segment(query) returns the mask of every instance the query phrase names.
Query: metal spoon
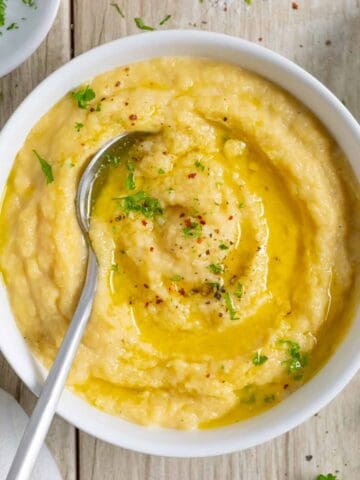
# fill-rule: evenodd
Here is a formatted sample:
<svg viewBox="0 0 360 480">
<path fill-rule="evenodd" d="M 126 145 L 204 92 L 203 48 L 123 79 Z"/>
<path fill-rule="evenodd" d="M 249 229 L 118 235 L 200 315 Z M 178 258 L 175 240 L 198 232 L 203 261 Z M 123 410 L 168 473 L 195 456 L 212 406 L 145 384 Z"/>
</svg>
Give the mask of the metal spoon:
<svg viewBox="0 0 360 480">
<path fill-rule="evenodd" d="M 76 209 L 77 219 L 88 248 L 88 254 L 86 275 L 81 295 L 76 310 L 47 377 L 36 405 L 26 428 L 7 476 L 7 480 L 24 480 L 28 479 L 33 469 L 37 457 L 46 436 L 56 410 L 56 407 L 63 389 L 90 315 L 92 309 L 97 280 L 98 268 L 97 260 L 89 238 L 90 215 L 94 200 L 109 171 L 106 167 L 110 165 L 109 158 L 121 157 L 135 141 L 144 136 L 140 131 L 132 133 L 123 133 L 107 142 L 93 157 L 82 174 L 77 190 L 76 203 Z"/>
</svg>

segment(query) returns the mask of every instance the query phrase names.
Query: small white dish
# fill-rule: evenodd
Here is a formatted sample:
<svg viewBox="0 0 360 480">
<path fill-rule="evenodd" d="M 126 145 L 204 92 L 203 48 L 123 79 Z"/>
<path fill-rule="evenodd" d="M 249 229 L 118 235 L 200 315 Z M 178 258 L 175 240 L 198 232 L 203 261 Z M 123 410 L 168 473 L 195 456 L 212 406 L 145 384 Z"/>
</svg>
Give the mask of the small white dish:
<svg viewBox="0 0 360 480">
<path fill-rule="evenodd" d="M 122 65 L 159 56 L 186 55 L 210 58 L 239 65 L 271 80 L 289 91 L 315 113 L 340 145 L 352 166 L 356 175 L 360 180 L 360 126 L 339 100 L 315 78 L 287 59 L 269 50 L 244 40 L 210 32 L 170 30 L 131 36 L 98 47 L 76 58 L 62 67 L 47 78 L 28 96 L 11 117 L 0 134 L 1 167 L 0 172 L 0 194 L 3 190 L 15 157 L 30 130 L 46 112 L 70 90 L 94 76 Z M 251 447 L 269 440 L 295 427 L 310 417 L 332 400 L 352 378 L 360 366 L 360 313 L 358 308 L 353 323 L 344 339 L 326 365 L 305 385 L 271 410 L 245 421 L 225 427 L 210 430 L 186 431 L 145 427 L 131 423 L 96 409 L 68 390 L 64 391 L 56 411 L 72 424 L 94 436 L 119 446 L 150 454 L 180 457 L 196 457 L 223 454 Z M 45 371 L 34 358 L 19 331 L 10 309 L 5 287 L 0 281 L 0 348 L 8 361 L 19 376 L 33 392 L 39 393 Z"/>
<path fill-rule="evenodd" d="M 0 78 L 13 70 L 27 59 L 35 51 L 45 38 L 51 27 L 55 19 L 60 4 L 60 0 L 33 0 L 33 2 L 24 2 L 21 0 L 7 0 L 6 4 L 5 25 L 0 28 L 1 35 L 0 36 Z"/>
</svg>

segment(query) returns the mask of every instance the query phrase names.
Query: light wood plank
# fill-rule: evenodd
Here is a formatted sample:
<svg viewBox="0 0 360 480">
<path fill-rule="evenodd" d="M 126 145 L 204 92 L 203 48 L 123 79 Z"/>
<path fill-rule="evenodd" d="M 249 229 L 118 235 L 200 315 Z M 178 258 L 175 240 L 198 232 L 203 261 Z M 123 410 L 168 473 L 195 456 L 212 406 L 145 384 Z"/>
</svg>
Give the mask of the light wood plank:
<svg viewBox="0 0 360 480">
<path fill-rule="evenodd" d="M 105 0 L 90 3 L 83 0 L 75 0 L 75 53 L 80 53 L 99 44 L 127 35 L 140 32 L 134 24 L 133 18 L 140 15 L 147 24 L 155 26 L 165 14 L 172 14 L 172 19 L 166 24 L 166 28 L 193 28 L 217 31 L 239 36 L 256 42 L 274 50 L 297 62 L 327 85 L 339 98 L 343 99 L 356 117 L 360 119 L 360 89 L 358 81 L 360 69 L 360 2 L 356 0 L 336 2 L 310 0 L 298 1 L 299 9 L 293 10 L 290 0 L 256 1 L 249 7 L 241 0 L 228 1 L 224 12 L 224 2 L 207 0 L 203 2 L 185 0 L 181 2 L 153 0 L 118 1 L 126 17 L 122 19 Z M 80 480 L 87 480 L 186 480 L 298 480 L 313 479 L 318 473 L 339 471 L 340 479 L 355 480 L 360 479 L 360 428 L 358 420 L 360 377 L 359 373 L 341 395 L 319 414 L 291 432 L 263 445 L 246 451 L 214 458 L 198 459 L 173 459 L 144 455 L 111 446 L 81 432 L 80 437 Z M 308 454 L 312 456 L 311 460 L 305 459 Z"/>
<path fill-rule="evenodd" d="M 55 23 L 48 36 L 37 51 L 23 64 L 17 69 L 0 80 L 0 90 L 3 94 L 3 99 L 0 105 L 0 127 L 4 124 L 14 110 L 25 97 L 39 82 L 64 63 L 70 59 L 71 44 L 70 27 L 70 0 L 63 0 Z M 47 438 L 47 443 L 58 464 L 64 480 L 76 480 L 76 445 L 75 428 L 71 426 L 60 418 L 56 417 L 53 422 Z M 29 414 L 32 410 L 35 400 L 34 396 L 21 382 L 1 355 L 0 360 L 0 386 L 13 395 Z"/>
</svg>

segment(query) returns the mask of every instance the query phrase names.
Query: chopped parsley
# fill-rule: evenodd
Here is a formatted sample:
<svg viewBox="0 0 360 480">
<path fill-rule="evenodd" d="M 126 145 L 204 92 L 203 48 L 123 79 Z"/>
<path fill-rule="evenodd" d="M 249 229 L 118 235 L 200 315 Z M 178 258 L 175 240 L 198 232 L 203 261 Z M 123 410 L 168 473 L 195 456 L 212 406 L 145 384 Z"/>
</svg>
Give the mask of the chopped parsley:
<svg viewBox="0 0 360 480">
<path fill-rule="evenodd" d="M 275 395 L 273 394 L 269 394 L 264 396 L 264 402 L 267 403 L 271 403 L 275 401 Z"/>
<path fill-rule="evenodd" d="M 5 20 L 6 4 L 5 0 L 0 0 L 0 27 L 4 26 L 5 22 Z"/>
<path fill-rule="evenodd" d="M 75 128 L 78 133 L 84 126 L 84 124 L 80 122 L 76 122 L 75 124 Z"/>
<path fill-rule="evenodd" d="M 165 170 L 161 168 L 158 169 L 158 174 L 165 174 Z"/>
<path fill-rule="evenodd" d="M 282 362 L 288 366 L 288 373 L 292 375 L 295 380 L 300 380 L 303 375 L 303 369 L 307 363 L 307 357 L 300 352 L 300 348 L 299 344 L 290 340 L 280 340 L 277 342 L 281 345 L 286 345 L 288 348 L 288 354 L 290 358 Z"/>
<path fill-rule="evenodd" d="M 79 107 L 80 108 L 85 109 L 87 108 L 90 101 L 94 99 L 96 95 L 95 94 L 94 90 L 88 85 L 82 89 L 72 92 L 72 97 L 76 100 Z"/>
<path fill-rule="evenodd" d="M 125 16 L 123 12 L 117 3 L 111 3 L 110 5 L 114 7 L 118 13 L 122 18 L 125 18 Z"/>
<path fill-rule="evenodd" d="M 260 351 L 258 350 L 253 357 L 252 361 L 255 366 L 258 366 L 264 364 L 268 359 L 268 357 L 264 355 L 261 355 Z"/>
<path fill-rule="evenodd" d="M 167 22 L 171 17 L 170 13 L 169 15 L 168 13 L 159 23 L 160 27 L 161 26 Z"/>
<path fill-rule="evenodd" d="M 16 22 L 11 23 L 9 26 L 8 26 L 6 30 L 14 30 L 19 28 Z"/>
<path fill-rule="evenodd" d="M 126 180 L 126 188 L 130 190 L 134 190 L 136 187 L 134 176 L 134 174 L 132 171 L 128 176 Z"/>
<path fill-rule="evenodd" d="M 252 385 L 246 385 L 242 390 L 243 395 L 242 395 L 241 399 L 241 403 L 250 405 L 256 403 L 256 398 Z"/>
<path fill-rule="evenodd" d="M 316 477 L 316 480 L 337 480 L 337 476 L 330 473 L 326 475 L 325 474 L 321 474 Z"/>
<path fill-rule="evenodd" d="M 143 18 L 137 17 L 133 19 L 137 27 L 140 29 L 148 31 L 152 31 L 156 29 L 155 28 L 144 24 L 144 23 L 142 19 Z"/>
<path fill-rule="evenodd" d="M 211 263 L 208 267 L 211 271 L 211 272 L 215 274 L 219 274 L 223 273 L 223 269 L 224 270 L 222 265 Z"/>
<path fill-rule="evenodd" d="M 132 161 L 128 160 L 126 163 L 126 167 L 129 172 L 130 172 L 126 180 L 126 188 L 130 190 L 134 190 L 136 187 L 134 175 L 135 165 Z"/>
<path fill-rule="evenodd" d="M 242 202 L 240 202 L 238 206 L 240 209 L 244 208 L 244 203 Z"/>
<path fill-rule="evenodd" d="M 236 316 L 236 311 L 233 304 L 233 301 L 229 293 L 230 292 L 225 292 L 224 295 L 225 303 L 227 308 L 229 312 L 230 318 L 232 320 L 236 320 L 239 318 L 237 317 Z"/>
<path fill-rule="evenodd" d="M 202 227 L 199 223 L 195 222 L 191 222 L 189 226 L 185 227 L 182 231 L 185 237 L 195 238 L 199 238 L 201 236 L 202 232 Z"/>
<path fill-rule="evenodd" d="M 143 191 L 140 191 L 135 194 L 120 198 L 115 198 L 114 200 L 118 201 L 120 207 L 127 215 L 131 212 L 138 212 L 142 214 L 148 218 L 153 218 L 163 214 L 163 210 L 159 201 L 159 200 L 147 194 Z"/>
<path fill-rule="evenodd" d="M 119 271 L 117 262 L 116 264 L 112 264 L 111 266 L 111 270 L 114 272 L 118 272 Z"/>
<path fill-rule="evenodd" d="M 243 291 L 243 285 L 240 283 L 238 283 L 236 289 L 234 293 L 238 298 L 241 298 L 242 297 L 244 292 Z"/>
<path fill-rule="evenodd" d="M 36 8 L 36 4 L 35 0 L 22 0 L 23 3 L 31 8 Z"/>
<path fill-rule="evenodd" d="M 252 5 L 253 0 L 244 0 L 246 4 L 251 5 Z"/>
<path fill-rule="evenodd" d="M 33 152 L 36 156 L 40 164 L 42 170 L 46 178 L 46 180 L 47 184 L 52 183 L 54 180 L 52 169 L 51 165 L 43 158 L 38 154 L 36 150 L 33 150 Z"/>
<path fill-rule="evenodd" d="M 229 246 L 228 246 L 223 243 L 219 245 L 219 248 L 222 250 L 228 250 L 229 248 Z"/>
<path fill-rule="evenodd" d="M 198 160 L 197 161 L 196 160 L 194 164 L 199 170 L 203 171 L 205 170 L 205 166 Z"/>
<path fill-rule="evenodd" d="M 175 274 L 171 279 L 172 281 L 177 282 L 182 280 L 184 278 L 178 274 Z"/>
</svg>

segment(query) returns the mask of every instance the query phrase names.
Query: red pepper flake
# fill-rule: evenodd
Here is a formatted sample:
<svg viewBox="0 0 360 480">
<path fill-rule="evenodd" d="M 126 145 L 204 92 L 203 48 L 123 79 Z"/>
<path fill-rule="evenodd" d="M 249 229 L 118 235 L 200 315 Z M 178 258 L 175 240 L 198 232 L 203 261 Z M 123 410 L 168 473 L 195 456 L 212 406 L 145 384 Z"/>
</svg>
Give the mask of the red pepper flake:
<svg viewBox="0 0 360 480">
<path fill-rule="evenodd" d="M 202 219 L 198 222 L 202 225 L 206 225 L 206 222 Z"/>
<path fill-rule="evenodd" d="M 189 219 L 185 219 L 185 220 L 184 222 L 186 227 L 191 228 L 192 226 L 192 221 Z"/>
<path fill-rule="evenodd" d="M 196 238 L 198 239 L 196 240 L 198 244 L 201 244 L 203 240 L 203 238 L 199 237 L 200 238 Z"/>
<path fill-rule="evenodd" d="M 159 297 L 156 301 L 156 305 L 157 304 L 163 303 L 163 300 L 160 298 Z"/>
<path fill-rule="evenodd" d="M 210 373 L 208 373 L 207 375 L 206 373 L 206 378 L 209 378 L 210 377 Z"/>
<path fill-rule="evenodd" d="M 180 288 L 182 289 L 179 289 L 179 294 L 183 296 L 185 296 L 185 292 L 184 288 Z"/>
<path fill-rule="evenodd" d="M 145 220 L 143 220 L 141 221 L 142 225 L 146 226 L 147 225 L 147 221 Z"/>
<path fill-rule="evenodd" d="M 228 120 L 226 116 L 224 118 L 223 116 L 223 121 L 226 122 Z"/>
<path fill-rule="evenodd" d="M 151 246 L 150 249 L 151 252 L 154 251 L 154 247 Z"/>
<path fill-rule="evenodd" d="M 190 173 L 189 175 L 188 173 L 188 178 L 191 179 L 195 178 L 197 174 L 198 173 Z"/>
<path fill-rule="evenodd" d="M 150 302 L 146 302 L 145 305 L 146 309 L 147 308 Z"/>
<path fill-rule="evenodd" d="M 124 102 L 124 105 L 127 106 L 130 104 L 128 102 Z"/>
<path fill-rule="evenodd" d="M 147 290 L 149 288 L 148 284 L 144 283 L 143 285 Z"/>
<path fill-rule="evenodd" d="M 120 80 L 119 82 L 118 80 L 115 84 L 115 87 L 119 87 L 121 84 Z"/>
<path fill-rule="evenodd" d="M 228 218 L 228 220 L 232 220 L 234 218 L 233 215 L 230 215 Z"/>
<path fill-rule="evenodd" d="M 129 67 L 125 67 L 124 70 L 126 72 L 127 72 L 131 69 Z"/>
<path fill-rule="evenodd" d="M 179 218 L 183 218 L 185 215 L 185 213 L 181 213 L 179 216 Z"/>
<path fill-rule="evenodd" d="M 289 384 L 286 384 L 282 387 L 285 389 L 287 389 L 289 386 Z"/>
<path fill-rule="evenodd" d="M 130 116 L 129 114 L 129 119 L 132 120 L 137 120 L 137 118 L 138 118 L 136 114 L 131 114 Z"/>
<path fill-rule="evenodd" d="M 298 3 L 296 2 L 292 2 L 292 8 L 295 10 L 297 10 L 299 7 Z"/>
<path fill-rule="evenodd" d="M 92 106 L 90 109 L 90 112 L 94 112 L 95 110 Z"/>
</svg>

